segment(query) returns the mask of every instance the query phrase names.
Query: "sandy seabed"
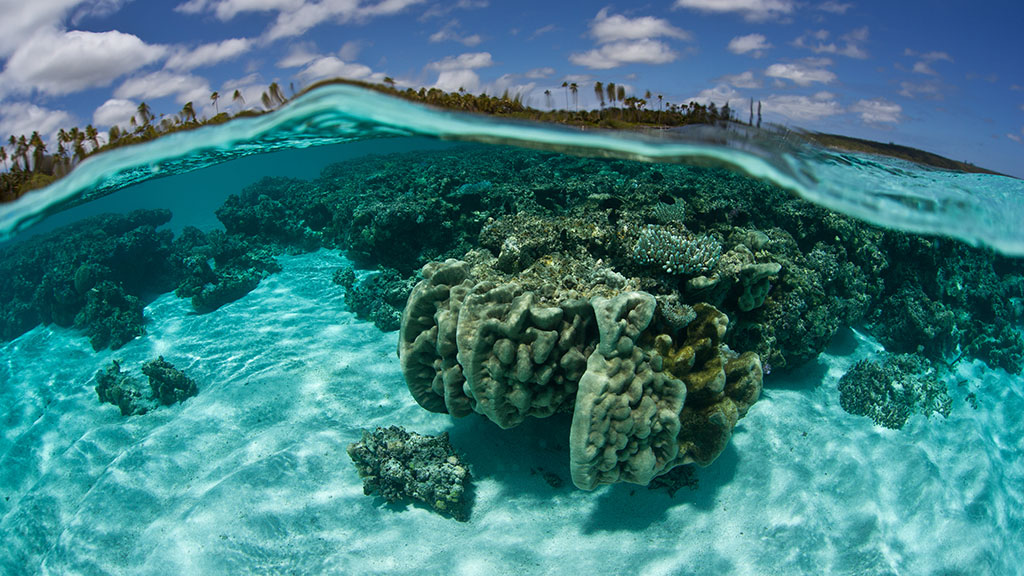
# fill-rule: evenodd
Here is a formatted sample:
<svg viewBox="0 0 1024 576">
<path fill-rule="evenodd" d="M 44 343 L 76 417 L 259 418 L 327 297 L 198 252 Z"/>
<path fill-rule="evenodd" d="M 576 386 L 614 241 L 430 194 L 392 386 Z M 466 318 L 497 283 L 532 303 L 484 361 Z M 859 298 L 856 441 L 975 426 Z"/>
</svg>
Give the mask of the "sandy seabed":
<svg viewBox="0 0 1024 576">
<path fill-rule="evenodd" d="M 349 313 L 331 274 L 346 261 L 334 252 L 279 258 L 285 268 L 244 298 L 210 314 L 194 315 L 188 302 L 167 293 L 146 308 L 148 334 L 117 351 L 92 352 L 87 339 L 72 330 L 39 327 L 0 348 L 0 574 L 480 574 L 642 574 L 646 575 L 889 574 L 1024 574 L 1024 385 L 1019 378 L 977 364 L 963 364 L 949 386 L 955 405 L 950 418 L 914 416 L 901 431 L 886 430 L 840 409 L 836 381 L 852 363 L 878 349 L 854 330 L 841 334 L 828 353 L 796 373 L 769 375 L 762 398 L 739 425 L 730 446 L 712 466 L 698 471 L 699 487 L 669 494 L 633 485 L 617 485 L 583 493 L 568 481 L 568 418 L 539 419 L 506 431 L 475 415 L 459 420 L 422 410 L 408 394 L 395 356 L 397 333 L 383 333 Z M 474 502 L 469 523 L 458 523 L 417 504 L 392 504 L 366 495 L 344 448 L 365 429 L 394 424 L 428 435 L 448 431 L 474 472 Z M 160 354 L 198 382 L 200 393 L 182 404 L 127 418 L 96 399 L 94 374 L 116 359 L 133 371 Z M 563 478 L 562 487 L 550 487 L 543 472 Z M 971 391 L 979 398 L 977 410 L 964 400 Z"/>
</svg>

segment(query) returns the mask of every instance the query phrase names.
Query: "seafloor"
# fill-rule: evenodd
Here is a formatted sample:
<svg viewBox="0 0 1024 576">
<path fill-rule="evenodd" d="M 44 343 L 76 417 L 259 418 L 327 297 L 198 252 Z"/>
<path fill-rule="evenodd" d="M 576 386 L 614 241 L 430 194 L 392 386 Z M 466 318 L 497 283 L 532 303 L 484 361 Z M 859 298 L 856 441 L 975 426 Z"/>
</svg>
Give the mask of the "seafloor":
<svg viewBox="0 0 1024 576">
<path fill-rule="evenodd" d="M 17 574 L 408 573 L 504 574 L 582 572 L 657 574 L 1015 574 L 1024 562 L 1017 542 L 1024 533 L 1020 320 L 1024 265 L 959 243 L 878 229 L 808 205 L 773 187 L 723 171 L 493 148 L 460 147 L 438 151 L 369 157 L 329 166 L 319 178 L 261 180 L 216 210 L 223 230 L 186 228 L 180 214 L 155 211 L 103 217 L 5 247 L 0 285 L 4 340 L 0 353 L 0 488 L 0 568 Z M 635 288 L 684 307 L 707 301 L 729 315 L 728 347 L 760 355 L 765 387 L 713 464 L 678 468 L 670 488 L 618 484 L 589 492 L 573 488 L 567 458 L 570 415 L 564 411 L 505 430 L 475 414 L 459 419 L 423 410 L 409 394 L 396 353 L 402 308 L 421 265 L 447 258 L 465 258 L 490 281 L 532 285 L 550 301 Z M 461 524 L 418 503 L 391 503 L 366 495 L 345 448 L 365 430 L 392 424 L 427 435 L 446 432 L 473 472 L 467 522 Z M 198 393 L 179 402 L 101 403 L 94 387 L 113 361 L 131 374 L 161 355 L 197 383 Z"/>
</svg>

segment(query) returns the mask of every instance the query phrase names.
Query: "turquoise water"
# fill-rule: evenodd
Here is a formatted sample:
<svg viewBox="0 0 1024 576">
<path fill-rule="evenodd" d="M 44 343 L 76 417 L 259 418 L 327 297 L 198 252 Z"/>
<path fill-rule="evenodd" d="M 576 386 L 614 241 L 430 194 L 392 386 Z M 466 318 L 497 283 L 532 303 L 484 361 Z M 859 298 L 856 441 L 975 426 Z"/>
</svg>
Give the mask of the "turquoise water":
<svg viewBox="0 0 1024 576">
<path fill-rule="evenodd" d="M 0 209 L 0 457 L 0 572 L 14 574 L 546 574 L 590 571 L 624 574 L 1020 574 L 1024 525 L 1024 382 L 1023 186 L 1016 178 L 943 172 L 888 159 L 814 149 L 794 134 L 707 129 L 622 135 L 503 122 L 433 110 L 342 85 L 307 94 L 273 114 L 175 135 L 90 158 L 59 183 Z M 463 518 L 410 495 L 391 502 L 365 485 L 345 450 L 366 431 L 394 425 L 428 436 L 445 433 L 472 476 Z M 192 392 L 143 372 L 161 357 L 196 385 Z"/>
</svg>

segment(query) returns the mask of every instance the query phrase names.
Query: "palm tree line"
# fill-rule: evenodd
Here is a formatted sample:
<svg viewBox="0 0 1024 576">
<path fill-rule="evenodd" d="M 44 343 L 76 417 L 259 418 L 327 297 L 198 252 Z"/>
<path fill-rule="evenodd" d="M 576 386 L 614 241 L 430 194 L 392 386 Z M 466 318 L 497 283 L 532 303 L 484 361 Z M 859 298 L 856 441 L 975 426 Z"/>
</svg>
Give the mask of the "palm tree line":
<svg viewBox="0 0 1024 576">
<path fill-rule="evenodd" d="M 147 141 L 178 131 L 193 129 L 202 125 L 223 123 L 233 117 L 261 115 L 283 105 L 288 99 L 278 83 L 274 82 L 263 92 L 261 100 L 265 110 L 245 109 L 245 99 L 240 90 L 234 90 L 231 100 L 238 110 L 233 116 L 219 110 L 220 94 L 215 91 L 209 97 L 216 111 L 212 118 L 198 118 L 193 101 L 185 103 L 179 111 L 173 114 L 155 114 L 145 101 L 139 104 L 127 127 L 111 126 L 104 141 L 92 123 L 82 129 L 78 127 L 60 128 L 56 135 L 56 151 L 49 150 L 38 130 L 27 137 L 11 135 L 5 145 L 0 145 L 0 165 L 4 169 L 0 174 L 0 202 L 11 201 L 30 190 L 46 186 L 69 172 L 72 168 L 87 157 L 104 150 Z"/>
<path fill-rule="evenodd" d="M 713 102 L 706 105 L 694 102 L 676 104 L 665 101 L 662 95 L 655 96 L 647 90 L 642 98 L 628 94 L 624 85 L 612 83 L 595 82 L 593 89 L 599 107 L 591 110 L 579 110 L 579 83 L 566 81 L 560 85 L 565 91 L 566 108 L 554 109 L 551 90 L 544 90 L 547 110 L 539 110 L 524 104 L 521 94 L 511 94 L 506 90 L 500 97 L 483 93 L 474 95 L 460 88 L 457 92 L 449 92 L 436 88 L 398 89 L 393 78 L 385 77 L 382 84 L 338 79 L 321 81 L 296 93 L 294 85 L 290 86 L 292 98 L 323 85 L 338 83 L 356 85 L 417 102 L 448 109 L 574 125 L 613 128 L 670 127 L 696 123 L 722 124 L 736 120 L 728 102 L 719 109 Z M 155 114 L 147 103 L 141 101 L 127 127 L 111 126 L 104 141 L 95 127 L 60 129 L 56 137 L 57 151 L 50 151 L 38 131 L 28 136 L 10 136 L 5 147 L 0 144 L 0 202 L 10 201 L 30 190 L 45 186 L 66 174 L 79 162 L 98 152 L 151 140 L 167 134 L 211 124 L 219 124 L 236 117 L 258 116 L 278 108 L 289 100 L 278 83 L 273 81 L 261 95 L 261 108 L 246 107 L 245 98 L 238 89 L 232 93 L 231 100 L 237 111 L 233 114 L 220 111 L 221 94 L 215 91 L 209 96 L 216 113 L 212 118 L 198 117 L 193 101 L 188 102 L 174 114 Z M 761 121 L 761 105 L 757 104 L 757 126 Z M 751 100 L 750 124 L 753 124 L 753 100 Z"/>
</svg>

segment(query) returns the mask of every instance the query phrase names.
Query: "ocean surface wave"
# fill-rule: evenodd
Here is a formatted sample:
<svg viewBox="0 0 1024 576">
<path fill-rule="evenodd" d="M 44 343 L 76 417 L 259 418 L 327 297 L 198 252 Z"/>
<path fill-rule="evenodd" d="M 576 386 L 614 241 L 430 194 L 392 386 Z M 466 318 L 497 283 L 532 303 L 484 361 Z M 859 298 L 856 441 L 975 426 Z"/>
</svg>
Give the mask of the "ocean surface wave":
<svg viewBox="0 0 1024 576">
<path fill-rule="evenodd" d="M 70 174 L 54 184 L 0 208 L 0 239 L 11 237 L 49 215 L 145 181 L 188 172 L 251 155 L 370 139 L 420 136 L 440 139 L 515 145 L 560 152 L 658 162 L 719 166 L 770 182 L 819 205 L 888 228 L 957 238 L 973 245 L 984 245 L 1009 256 L 1024 256 L 1024 181 L 1009 177 L 937 170 L 893 158 L 833 151 L 810 144 L 797 133 L 737 128 L 721 129 L 697 128 L 631 133 L 580 130 L 442 111 L 350 85 L 330 85 L 311 91 L 270 114 L 168 135 L 144 144 L 113 150 L 87 159 Z"/>
</svg>

